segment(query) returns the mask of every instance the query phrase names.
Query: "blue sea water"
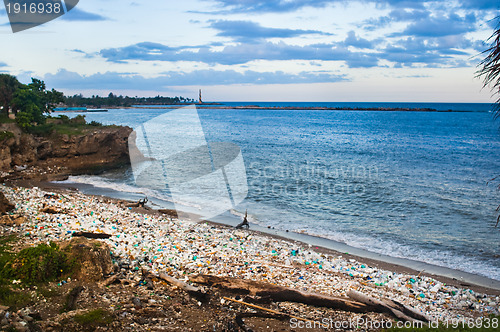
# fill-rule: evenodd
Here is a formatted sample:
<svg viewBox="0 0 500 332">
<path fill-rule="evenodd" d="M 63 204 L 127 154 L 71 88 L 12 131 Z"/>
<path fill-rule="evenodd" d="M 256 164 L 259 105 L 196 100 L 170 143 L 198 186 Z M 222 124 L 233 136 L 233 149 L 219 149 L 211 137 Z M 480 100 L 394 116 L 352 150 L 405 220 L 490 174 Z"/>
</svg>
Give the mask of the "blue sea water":
<svg viewBox="0 0 500 332">
<path fill-rule="evenodd" d="M 494 121 L 490 104 L 402 103 L 250 103 L 223 103 L 230 106 L 245 105 L 310 107 L 315 106 L 338 107 L 416 107 L 455 111 L 451 112 L 396 112 L 323 110 L 247 110 L 199 108 L 198 113 L 208 141 L 228 141 L 240 146 L 247 171 L 249 190 L 247 198 L 231 212 L 238 214 L 248 210 L 254 222 L 280 229 L 317 235 L 371 251 L 397 257 L 408 258 L 477 274 L 500 280 L 500 228 L 495 228 L 497 207 L 500 201 L 495 182 L 487 184 L 488 180 L 500 174 L 500 123 Z M 167 111 L 152 106 L 128 109 L 112 109 L 105 113 L 85 113 L 87 120 L 135 127 Z M 131 190 L 135 189 L 131 170 L 120 170 L 94 177 L 83 176 L 71 180 Z"/>
</svg>

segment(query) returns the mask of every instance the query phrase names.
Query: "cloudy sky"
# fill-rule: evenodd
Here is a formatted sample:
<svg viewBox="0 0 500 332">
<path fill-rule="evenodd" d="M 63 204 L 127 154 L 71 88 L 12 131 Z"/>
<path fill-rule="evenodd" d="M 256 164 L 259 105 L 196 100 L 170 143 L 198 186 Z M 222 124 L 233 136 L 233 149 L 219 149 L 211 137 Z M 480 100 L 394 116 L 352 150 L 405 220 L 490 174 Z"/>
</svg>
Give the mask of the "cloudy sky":
<svg viewBox="0 0 500 332">
<path fill-rule="evenodd" d="M 32 76 L 45 80 L 48 85 L 69 94 L 81 92 L 85 95 L 114 93 L 143 96 L 158 95 L 179 95 L 196 99 L 198 88 L 203 89 L 204 99 L 215 101 L 321 101 L 487 102 L 494 101 L 489 90 L 481 88 L 481 80 L 474 78 L 477 64 L 496 23 L 494 18 L 500 14 L 500 2 L 496 0 L 429 1 L 423 0 L 195 0 L 170 1 L 145 0 L 81 0 L 76 7 L 61 17 L 37 27 L 13 34 L 5 8 L 0 6 L 0 31 L 2 50 L 0 54 L 0 71 L 13 74 L 26 84 Z"/>
</svg>

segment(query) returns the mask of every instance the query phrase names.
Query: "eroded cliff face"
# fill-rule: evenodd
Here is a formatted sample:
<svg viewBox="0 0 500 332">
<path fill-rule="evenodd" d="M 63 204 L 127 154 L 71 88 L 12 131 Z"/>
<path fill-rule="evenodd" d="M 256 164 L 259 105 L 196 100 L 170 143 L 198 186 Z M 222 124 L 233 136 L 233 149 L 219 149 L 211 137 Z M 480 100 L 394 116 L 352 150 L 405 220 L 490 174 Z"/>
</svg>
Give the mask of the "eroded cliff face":
<svg viewBox="0 0 500 332">
<path fill-rule="evenodd" d="M 105 169 L 115 168 L 129 163 L 128 138 L 133 129 L 127 127 L 103 127 L 87 129 L 80 135 L 59 135 L 53 134 L 48 137 L 44 137 L 23 133 L 16 124 L 0 124 L 0 133 L 7 132 L 0 141 L 0 171 L 9 172 L 28 167 L 37 167 L 41 169 L 50 169 L 57 168 L 61 174 L 89 174 L 96 173 Z"/>
</svg>

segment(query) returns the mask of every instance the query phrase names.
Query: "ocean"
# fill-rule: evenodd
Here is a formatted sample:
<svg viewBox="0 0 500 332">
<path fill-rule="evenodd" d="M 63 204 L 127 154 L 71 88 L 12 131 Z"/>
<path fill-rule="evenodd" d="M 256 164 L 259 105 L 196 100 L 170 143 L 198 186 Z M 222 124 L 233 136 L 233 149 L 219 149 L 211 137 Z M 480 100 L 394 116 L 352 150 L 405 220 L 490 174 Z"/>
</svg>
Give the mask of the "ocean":
<svg viewBox="0 0 500 332">
<path fill-rule="evenodd" d="M 283 106 L 304 107 L 393 107 L 432 108 L 449 112 L 360 111 L 325 110 L 225 109 L 197 108 L 205 137 L 210 142 L 231 142 L 240 147 L 247 175 L 248 193 L 247 198 L 226 214 L 240 219 L 247 210 L 251 222 L 274 229 L 315 235 L 376 253 L 423 262 L 500 280 L 500 228 L 495 227 L 500 194 L 496 187 L 499 181 L 487 182 L 500 174 L 500 121 L 495 121 L 489 104 L 415 103 L 221 103 L 227 106 L 256 105 L 267 107 Z M 147 194 L 153 204 L 167 206 L 172 203 L 168 191 L 141 188 L 135 185 L 132 169 L 119 169 L 96 176 L 74 176 L 65 182 L 93 185 L 97 188 L 109 188 L 123 192 Z M 65 113 L 70 116 L 82 114 L 90 121 L 136 127 L 170 110 L 147 106 L 127 109 L 110 109 L 107 113 Z"/>
</svg>

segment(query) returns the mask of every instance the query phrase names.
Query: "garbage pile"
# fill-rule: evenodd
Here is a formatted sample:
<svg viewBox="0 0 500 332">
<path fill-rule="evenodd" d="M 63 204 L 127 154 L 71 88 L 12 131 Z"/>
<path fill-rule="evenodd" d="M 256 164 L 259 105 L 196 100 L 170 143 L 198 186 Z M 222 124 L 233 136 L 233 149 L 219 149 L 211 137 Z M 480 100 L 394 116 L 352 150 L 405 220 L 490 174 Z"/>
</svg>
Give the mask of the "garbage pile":
<svg viewBox="0 0 500 332">
<path fill-rule="evenodd" d="M 136 213 L 123 205 L 102 197 L 88 196 L 73 192 L 49 193 L 36 188 L 13 188 L 2 186 L 1 190 L 10 201 L 15 204 L 15 209 L 9 214 L 25 216 L 27 221 L 20 225 L 2 226 L 22 235 L 25 242 L 34 245 L 41 242 L 67 240 L 75 233 L 86 232 L 111 235 L 102 240 L 110 246 L 114 264 L 127 269 L 132 273 L 146 269 L 156 274 L 163 272 L 185 281 L 190 274 L 207 274 L 257 280 L 312 292 L 317 292 L 335 296 L 344 296 L 352 288 L 359 289 L 375 298 L 387 297 L 413 307 L 434 320 L 445 320 L 498 314 L 500 298 L 448 285 L 428 277 L 401 274 L 368 266 L 357 261 L 337 255 L 320 253 L 310 246 L 295 242 L 278 239 L 248 231 L 177 219 L 167 216 Z"/>
</svg>

